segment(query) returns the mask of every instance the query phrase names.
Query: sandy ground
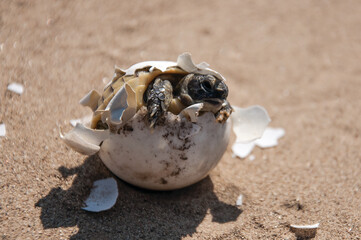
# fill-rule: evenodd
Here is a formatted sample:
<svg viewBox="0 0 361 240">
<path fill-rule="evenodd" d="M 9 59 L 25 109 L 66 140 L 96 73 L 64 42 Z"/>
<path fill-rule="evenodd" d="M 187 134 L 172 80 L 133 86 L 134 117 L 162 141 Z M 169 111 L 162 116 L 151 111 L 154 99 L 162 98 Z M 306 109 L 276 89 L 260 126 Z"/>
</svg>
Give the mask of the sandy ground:
<svg viewBox="0 0 361 240">
<path fill-rule="evenodd" d="M 296 239 L 296 235 L 289 230 L 289 224 L 306 224 L 321 223 L 315 239 L 361 239 L 361 153 L 360 149 L 361 113 L 361 3 L 357 1 L 199 1 L 104 1 L 19 1 L 1 0 L 0 5 L 0 104 L 1 110 L 0 121 L 6 124 L 7 136 L 0 138 L 0 239 Z M 219 164 L 205 180 L 188 188 L 170 192 L 154 192 L 141 190 L 118 180 L 120 195 L 115 207 L 110 211 L 94 214 L 83 211 L 80 207 L 90 190 L 93 181 L 111 175 L 96 156 L 87 158 L 66 147 L 59 138 L 58 125 L 67 126 L 70 119 L 81 117 L 90 112 L 77 103 L 91 88 L 102 90 L 104 77 L 107 81 L 112 77 L 114 64 L 125 67 L 144 60 L 176 60 L 177 55 L 186 51 L 191 52 L 195 62 L 206 61 L 225 76 L 230 90 L 229 100 L 232 104 L 243 107 L 258 104 L 265 107 L 273 120 L 271 126 L 285 128 L 286 134 L 276 148 L 252 151 L 256 160 L 232 158 L 230 146 Z M 20 96 L 5 90 L 10 82 L 19 82 L 25 86 L 25 92 Z M 240 208 L 235 205 L 239 193 L 244 195 L 244 203 Z"/>
</svg>

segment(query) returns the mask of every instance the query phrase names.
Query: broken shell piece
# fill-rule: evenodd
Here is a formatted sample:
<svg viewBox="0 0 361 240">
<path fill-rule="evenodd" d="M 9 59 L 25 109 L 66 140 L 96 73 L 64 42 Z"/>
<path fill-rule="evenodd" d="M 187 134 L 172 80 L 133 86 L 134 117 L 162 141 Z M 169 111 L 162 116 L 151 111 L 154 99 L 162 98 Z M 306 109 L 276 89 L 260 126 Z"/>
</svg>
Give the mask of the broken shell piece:
<svg viewBox="0 0 361 240">
<path fill-rule="evenodd" d="M 110 114 L 110 118 L 108 118 L 108 124 L 111 125 L 123 125 L 123 123 L 125 123 L 135 115 L 137 109 L 136 98 L 134 90 L 127 84 L 124 84 L 123 88 L 115 95 L 109 103 L 105 111 L 108 111 Z"/>
<path fill-rule="evenodd" d="M 101 97 L 101 95 L 97 92 L 98 91 L 92 90 L 79 101 L 80 104 L 84 106 L 90 107 L 93 111 L 95 111 L 98 105 L 98 101 Z"/>
<path fill-rule="evenodd" d="M 199 114 L 199 113 L 203 107 L 203 103 L 196 103 L 198 104 L 194 104 L 184 109 L 180 114 L 184 116 L 190 120 L 192 122 L 197 122 L 197 118 Z"/>
<path fill-rule="evenodd" d="M 243 109 L 235 106 L 231 106 L 234 110 L 231 116 L 233 123 L 233 130 L 236 135 L 237 139 L 236 138 L 236 143 L 247 143 L 256 139 L 260 137 L 271 120 L 268 115 L 266 110 L 260 106 L 254 106 Z"/>
<path fill-rule="evenodd" d="M 93 155 L 99 151 L 101 142 L 108 138 L 109 134 L 109 130 L 97 130 L 86 128 L 82 123 L 77 123 L 74 129 L 64 135 L 61 131 L 60 136 L 63 141 L 69 146 L 78 152 L 87 155 Z"/>
<path fill-rule="evenodd" d="M 9 84 L 7 88 L 8 90 L 18 94 L 21 95 L 23 93 L 24 89 L 23 85 L 18 83 L 13 83 Z"/>
<path fill-rule="evenodd" d="M 105 179 L 99 180 L 93 183 L 93 186 L 89 196 L 86 200 L 85 203 L 86 207 L 81 208 L 86 211 L 95 212 L 99 212 L 107 210 L 113 207 L 115 204 L 118 197 L 118 188 L 116 180 L 113 178 L 109 178 Z"/>
<path fill-rule="evenodd" d="M 6 129 L 5 124 L 1 123 L 0 126 L 0 137 L 4 137 L 6 134 Z"/>
<path fill-rule="evenodd" d="M 314 238 L 316 235 L 317 230 L 319 226 L 319 223 L 315 223 L 317 224 L 309 225 L 290 225 L 290 228 L 292 232 L 294 232 L 297 238 Z"/>
<path fill-rule="evenodd" d="M 243 196 L 244 195 L 240 194 L 237 199 L 236 204 L 237 206 L 241 206 L 243 203 Z"/>
<path fill-rule="evenodd" d="M 202 74 L 209 74 L 214 76 L 225 81 L 225 78 L 219 73 L 209 68 L 209 64 L 205 62 L 203 62 L 197 65 L 194 64 L 191 58 L 191 54 L 189 53 L 184 53 L 180 55 L 177 60 L 177 65 L 184 70 L 188 72 L 190 72 Z"/>
</svg>

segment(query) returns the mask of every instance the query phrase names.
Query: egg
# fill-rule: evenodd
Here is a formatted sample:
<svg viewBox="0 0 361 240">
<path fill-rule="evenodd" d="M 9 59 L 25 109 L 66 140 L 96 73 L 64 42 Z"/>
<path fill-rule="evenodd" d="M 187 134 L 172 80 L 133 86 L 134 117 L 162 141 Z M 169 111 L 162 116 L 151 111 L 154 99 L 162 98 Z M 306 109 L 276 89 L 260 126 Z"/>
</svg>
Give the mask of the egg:
<svg viewBox="0 0 361 240">
<path fill-rule="evenodd" d="M 218 79 L 220 91 L 224 92 L 225 80 L 221 74 L 209 68 L 207 63 L 195 65 L 191 59 L 190 54 L 179 55 L 177 62 L 161 61 L 151 61 L 138 63 L 125 70 L 117 68 L 113 79 L 106 87 L 102 95 L 93 90 L 79 102 L 83 105 L 89 107 L 93 110 L 93 117 L 90 124 L 77 123 L 73 130 L 65 134 L 61 133 L 61 137 L 67 145 L 80 153 L 88 155 L 98 154 L 106 167 L 121 179 L 138 187 L 154 190 L 172 190 L 182 188 L 195 183 L 206 177 L 213 168 L 218 164 L 227 148 L 230 137 L 232 121 L 238 141 L 243 142 L 250 141 L 260 137 L 270 120 L 266 112 L 262 107 L 256 106 L 245 109 L 235 107 L 232 109 L 222 94 L 223 104 L 219 105 L 224 111 L 212 108 L 214 100 L 198 101 L 186 106 L 176 94 L 170 104 L 169 110 L 164 113 L 155 126 L 149 124 L 149 110 L 143 97 L 149 84 L 158 76 L 165 74 L 184 77 L 188 74 L 206 74 Z M 230 113 L 232 118 L 228 118 Z"/>
</svg>

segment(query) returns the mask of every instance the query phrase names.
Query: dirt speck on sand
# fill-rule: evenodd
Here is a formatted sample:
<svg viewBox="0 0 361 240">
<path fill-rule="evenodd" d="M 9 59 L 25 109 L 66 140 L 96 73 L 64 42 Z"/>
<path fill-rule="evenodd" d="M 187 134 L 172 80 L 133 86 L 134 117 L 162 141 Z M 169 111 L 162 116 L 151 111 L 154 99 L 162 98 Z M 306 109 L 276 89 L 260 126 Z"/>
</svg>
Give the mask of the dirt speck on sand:
<svg viewBox="0 0 361 240">
<path fill-rule="evenodd" d="M 320 223 L 315 239 L 357 239 L 361 234 L 361 157 L 360 153 L 361 111 L 361 43 L 361 2 L 355 1 L 219 1 L 163 1 L 109 1 L 102 3 L 93 0 L 81 1 L 0 1 L 0 122 L 6 124 L 6 137 L 0 138 L 0 238 L 5 239 L 289 239 L 297 239 L 289 228 L 289 224 L 302 225 Z M 169 192 L 155 192 L 142 190 L 129 185 L 118 179 L 119 197 L 115 206 L 109 211 L 93 214 L 81 210 L 82 204 L 88 195 L 93 182 L 112 175 L 97 157 L 84 157 L 65 146 L 59 137 L 58 126 L 89 114 L 89 110 L 79 105 L 78 101 L 91 89 L 103 90 L 103 78 L 112 79 L 114 65 L 126 68 L 137 62 L 145 60 L 176 60 L 179 53 L 191 52 L 196 63 L 205 61 L 227 78 L 230 93 L 228 99 L 231 104 L 241 107 L 259 104 L 266 108 L 272 119 L 271 126 L 285 128 L 286 134 L 275 148 L 254 150 L 255 161 L 248 161 L 232 158 L 230 146 L 222 160 L 206 179 L 188 188 Z M 23 85 L 25 90 L 22 95 L 12 94 L 5 89 L 12 81 Z M 244 197 L 242 206 L 236 206 L 236 200 L 241 193 Z"/>
</svg>

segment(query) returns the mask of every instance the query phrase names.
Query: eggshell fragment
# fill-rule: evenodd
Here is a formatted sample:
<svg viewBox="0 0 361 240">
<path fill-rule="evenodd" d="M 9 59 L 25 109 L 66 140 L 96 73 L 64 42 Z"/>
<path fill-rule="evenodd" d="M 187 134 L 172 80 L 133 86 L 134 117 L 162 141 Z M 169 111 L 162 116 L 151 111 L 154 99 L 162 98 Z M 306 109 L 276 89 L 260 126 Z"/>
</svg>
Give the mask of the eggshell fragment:
<svg viewBox="0 0 361 240">
<path fill-rule="evenodd" d="M 84 106 L 90 107 L 93 111 L 95 111 L 97 107 L 98 101 L 99 100 L 101 96 L 96 90 L 92 90 L 79 101 L 80 104 Z"/>
<path fill-rule="evenodd" d="M 60 136 L 63 141 L 69 146 L 78 152 L 87 155 L 92 155 L 98 152 L 100 148 L 100 143 L 109 136 L 109 130 L 96 130 L 90 129 L 86 127 L 83 124 L 79 123 L 72 130 L 64 135 L 61 131 Z"/>
<path fill-rule="evenodd" d="M 128 84 L 124 84 L 123 88 L 117 92 L 117 93 L 112 99 L 105 110 L 109 112 L 108 116 L 109 116 L 107 120 L 109 125 L 119 125 L 119 126 L 126 122 L 134 116 L 136 112 L 136 98 L 135 93 L 132 89 Z"/>
<path fill-rule="evenodd" d="M 317 230 L 319 226 L 319 223 L 315 223 L 317 224 L 309 225 L 290 225 L 290 227 L 291 231 L 295 233 L 296 237 L 301 238 L 314 238 L 316 234 Z"/>
<path fill-rule="evenodd" d="M 194 104 L 184 109 L 180 114 L 184 116 L 190 120 L 192 122 L 197 122 L 197 118 L 199 114 L 199 113 L 203 107 L 203 103 L 196 103 L 198 104 Z"/>
<path fill-rule="evenodd" d="M 237 199 L 236 204 L 238 206 L 242 206 L 243 202 L 243 196 L 244 195 L 240 194 Z"/>
<path fill-rule="evenodd" d="M 0 137 L 4 137 L 6 134 L 6 129 L 5 124 L 1 123 L 0 126 Z"/>
<path fill-rule="evenodd" d="M 23 93 L 24 89 L 23 85 L 18 83 L 13 83 L 9 84 L 7 88 L 8 90 L 18 94 L 21 95 Z"/>
<path fill-rule="evenodd" d="M 234 110 L 231 116 L 233 124 L 233 130 L 236 135 L 236 142 L 232 146 L 232 150 L 235 155 L 241 158 L 247 157 L 252 151 L 256 144 L 254 140 L 258 138 L 262 135 L 270 121 L 271 121 L 266 110 L 262 107 L 258 106 L 252 106 L 244 109 L 236 106 L 231 106 Z"/>
<path fill-rule="evenodd" d="M 271 120 L 268 115 L 266 110 L 260 106 L 254 106 L 243 109 L 235 106 L 231 106 L 234 110 L 231 116 L 233 123 L 233 130 L 236 135 L 237 139 L 236 138 L 236 143 L 247 143 L 256 139 L 262 136 L 263 132 Z"/>
<path fill-rule="evenodd" d="M 209 67 L 208 63 L 203 62 L 197 65 L 195 65 L 191 58 L 191 54 L 189 53 L 184 53 L 180 55 L 179 54 L 177 61 L 177 66 L 178 66 L 187 72 L 193 73 L 204 74 L 209 74 L 214 76 L 221 80 L 225 81 L 225 79 L 221 74 L 216 71 L 215 71 L 211 69 L 207 67 Z"/>
<path fill-rule="evenodd" d="M 95 212 L 99 212 L 107 210 L 111 208 L 115 205 L 118 195 L 118 188 L 116 180 L 113 178 L 109 178 L 105 179 L 99 180 L 93 183 L 93 187 L 88 198 L 86 199 L 85 203 L 86 207 L 81 208 L 86 211 Z"/>
</svg>

